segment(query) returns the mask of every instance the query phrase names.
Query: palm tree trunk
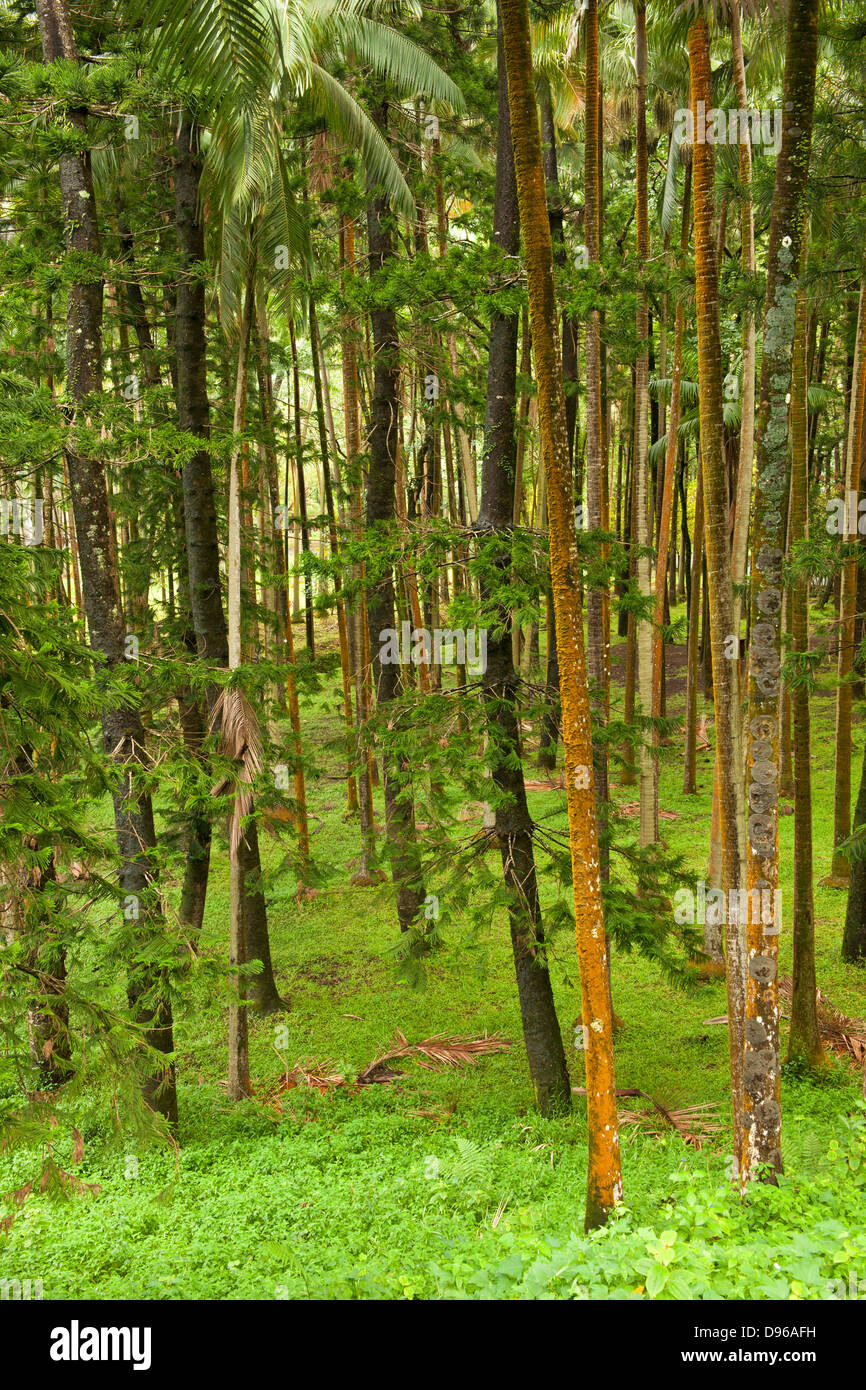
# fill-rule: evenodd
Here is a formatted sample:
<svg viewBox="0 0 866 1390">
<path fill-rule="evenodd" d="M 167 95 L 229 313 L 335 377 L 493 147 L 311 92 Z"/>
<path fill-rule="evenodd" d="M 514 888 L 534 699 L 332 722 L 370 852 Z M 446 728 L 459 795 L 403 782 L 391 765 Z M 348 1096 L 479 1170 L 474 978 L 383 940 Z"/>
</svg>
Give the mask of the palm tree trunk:
<svg viewBox="0 0 866 1390">
<path fill-rule="evenodd" d="M 205 259 L 203 227 L 198 214 L 201 169 L 197 128 L 184 116 L 178 130 L 174 173 L 176 230 L 181 263 L 177 282 L 174 344 L 176 365 L 178 424 L 184 432 L 201 438 L 204 446 L 185 461 L 183 471 L 184 518 L 189 579 L 189 601 L 200 660 L 217 669 L 228 666 L 228 635 L 222 603 L 222 582 L 211 455 L 206 445 L 210 435 L 210 410 L 207 389 L 207 357 L 205 297 L 201 269 Z M 246 946 L 249 960 L 260 960 L 263 968 L 251 980 L 252 999 L 258 1011 L 268 1012 L 282 1007 L 271 964 L 266 905 L 260 885 L 261 872 L 256 821 L 251 818 L 241 850 L 245 858 L 246 906 Z M 208 702 L 212 711 L 218 692 L 215 685 L 208 692 Z"/>
<path fill-rule="evenodd" d="M 743 316 L 742 336 L 743 378 L 741 396 L 741 419 L 732 556 L 734 592 L 734 625 L 731 632 L 739 634 L 743 601 L 739 588 L 745 580 L 753 470 L 756 357 L 756 336 L 754 315 L 746 311 Z M 740 221 L 742 268 L 745 275 L 752 276 L 755 272 L 754 209 L 751 196 L 752 170 L 751 145 L 748 138 L 739 143 L 739 173 L 743 195 L 740 200 Z M 735 85 L 740 109 L 748 110 L 748 102 L 738 0 L 728 0 L 728 10 L 733 52 Z M 743 838 L 741 853 L 745 869 L 745 842 Z"/>
<path fill-rule="evenodd" d="M 582 616 L 579 605 L 572 481 L 569 468 L 565 401 L 556 318 L 556 303 L 551 239 L 547 214 L 538 117 L 535 101 L 527 0 L 502 0 L 501 9 L 518 201 L 526 262 L 539 406 L 540 443 L 548 482 L 550 564 L 559 647 L 567 796 L 583 1018 L 586 1038 L 586 1081 L 589 1140 L 586 1221 L 587 1230 L 603 1223 L 622 1194 L 611 1016 L 592 769 L 593 754 Z"/>
<path fill-rule="evenodd" d="M 804 212 L 804 196 L 810 158 L 817 55 L 817 0 L 792 0 L 788 10 L 782 141 L 777 159 L 769 239 L 759 409 L 756 430 L 757 485 L 753 537 L 751 638 L 749 658 L 748 851 L 749 924 L 747 933 L 746 1142 L 740 1167 L 743 1180 L 763 1165 L 771 1174 L 781 1170 L 781 1106 L 777 977 L 779 927 L 772 914 L 753 911 L 755 892 L 776 893 L 779 874 L 777 784 L 781 768 L 779 739 L 781 567 L 783 549 L 791 364 Z"/>
<path fill-rule="evenodd" d="M 672 514 L 677 456 L 685 312 L 683 302 L 679 301 L 676 307 L 670 412 L 667 421 L 666 450 L 655 576 L 655 605 L 653 621 L 653 669 L 652 714 L 655 720 L 662 714 L 662 694 L 664 670 L 664 642 L 662 629 L 664 618 L 672 524 Z M 680 255 L 683 262 L 687 254 L 690 224 L 690 202 L 691 166 L 687 168 L 683 200 Z M 656 763 L 655 776 L 657 785 L 658 767 Z M 654 744 L 659 738 L 654 734 Z"/>
<path fill-rule="evenodd" d="M 635 382 L 635 540 L 637 548 L 636 567 L 639 593 L 648 599 L 652 591 L 648 549 L 651 534 L 649 464 L 648 456 L 649 364 L 649 313 L 645 289 L 641 282 L 638 287 L 637 332 L 639 343 Z M 648 162 L 646 120 L 646 79 L 647 57 L 646 10 L 643 0 L 638 0 L 635 7 L 635 59 L 637 86 L 636 119 L 636 248 L 639 267 L 645 267 L 649 259 L 648 187 Z M 655 843 L 658 837 L 658 818 L 656 765 L 652 752 L 652 732 L 642 730 L 639 748 L 640 814 L 639 842 L 642 847 Z M 636 625 L 638 688 L 642 715 L 647 718 L 652 712 L 653 688 L 653 634 L 651 621 L 641 618 Z"/>
<path fill-rule="evenodd" d="M 834 851 L 830 873 L 823 881 L 825 886 L 847 887 L 849 875 L 849 862 L 838 848 L 850 833 L 852 726 L 852 678 L 854 667 L 855 621 L 859 567 L 856 557 L 847 562 L 842 571 L 837 671 L 834 799 Z M 861 284 L 847 438 L 845 490 L 845 515 L 848 514 L 851 495 L 859 497 L 861 440 L 866 402 L 866 279 Z M 851 536 L 842 538 L 850 542 Z"/>
<path fill-rule="evenodd" d="M 698 453 L 694 525 L 694 541 L 691 557 L 691 577 L 689 598 L 686 676 L 685 750 L 683 790 L 685 794 L 697 795 L 696 772 L 698 662 L 698 638 L 702 565 L 703 560 L 703 474 Z M 685 502 L 682 510 L 685 516 Z"/>
<path fill-rule="evenodd" d="M 792 1005 L 788 1059 L 798 1058 L 811 1068 L 819 1069 L 826 1063 L 817 1013 L 813 887 L 812 808 L 809 690 L 803 682 L 805 661 L 809 650 L 808 579 L 804 575 L 794 580 L 789 596 L 791 610 L 794 660 L 800 659 L 799 681 L 791 691 L 795 781 Z M 802 288 L 798 295 L 791 384 L 791 504 L 788 543 L 790 555 L 797 543 L 808 538 L 808 445 L 806 300 Z"/>
<path fill-rule="evenodd" d="M 326 424 L 326 400 L 323 388 L 326 377 L 322 347 L 314 301 L 311 294 L 309 305 L 309 319 L 317 415 L 319 429 L 324 493 L 329 527 L 329 547 L 332 561 L 336 563 L 339 556 L 337 521 L 330 469 L 328 439 Z M 346 728 L 347 784 L 347 814 L 354 815 L 358 810 L 357 783 L 352 769 L 354 725 L 351 698 L 351 672 L 349 660 L 348 635 L 345 604 L 339 596 L 342 590 L 342 580 L 339 571 L 335 569 L 334 576 L 343 698 L 343 715 Z"/>
<path fill-rule="evenodd" d="M 368 443 L 370 459 L 367 496 L 366 529 L 374 533 L 392 530 L 396 517 L 395 485 L 397 466 L 399 392 L 399 349 L 396 315 L 393 304 L 386 302 L 371 309 L 374 350 L 374 380 L 372 406 L 372 426 Z M 415 836 L 414 806 L 405 786 L 409 767 L 388 749 L 383 749 L 383 774 L 388 852 L 397 898 L 398 921 L 402 932 L 417 927 L 419 913 L 425 899 L 419 852 Z M 398 693 L 398 664 L 381 660 L 382 634 L 394 629 L 395 600 L 392 573 L 388 567 L 367 594 L 367 627 L 377 705 L 381 710 L 393 701 Z M 370 279 L 386 278 L 394 256 L 387 201 L 382 197 L 371 193 L 367 212 Z M 387 125 L 387 101 L 382 101 L 376 114 L 381 130 Z"/>
<path fill-rule="evenodd" d="M 584 233 L 588 264 L 598 266 L 600 259 L 600 113 L 598 7 L 597 0 L 590 0 L 584 18 L 586 39 L 585 118 Z M 606 467 L 602 406 L 600 315 L 597 307 L 589 312 L 586 331 L 586 443 L 587 522 L 590 532 L 604 529 L 604 474 Z M 587 655 L 588 677 L 595 689 L 593 708 L 593 727 L 597 730 L 606 721 L 609 690 L 609 637 L 605 631 L 605 586 L 594 585 L 587 592 Z M 609 793 L 609 771 L 607 746 L 603 737 L 595 736 L 593 753 L 595 794 L 600 834 L 606 830 Z M 600 865 L 603 881 L 609 873 L 609 850 L 605 837 L 601 846 Z"/>
<path fill-rule="evenodd" d="M 228 520 L 228 542 L 226 563 L 228 610 L 228 663 L 230 671 L 239 669 L 244 659 L 242 635 L 243 572 L 242 555 L 243 512 L 240 461 L 242 446 L 240 437 L 245 429 L 250 345 L 255 312 L 255 253 L 251 244 L 244 292 L 238 351 L 233 427 L 235 439 L 230 464 Z M 238 976 L 229 1005 L 228 1092 L 230 1099 L 240 1100 L 250 1095 L 247 990 L 246 980 Z M 229 836 L 230 883 L 229 968 L 237 969 L 247 964 L 244 861 L 240 846 L 247 836 L 241 822 L 235 832 L 234 825 Z M 233 817 L 240 823 L 242 812 L 239 791 Z M 243 742 L 249 743 L 255 735 L 251 728 Z"/>
<path fill-rule="evenodd" d="M 296 471 L 295 475 L 300 523 L 301 549 L 304 557 L 305 627 L 307 651 L 311 660 L 315 660 L 315 643 L 312 572 L 309 566 L 311 555 L 310 528 L 308 518 L 303 451 L 304 443 L 301 425 L 300 386 L 298 356 L 294 320 L 289 319 L 289 328 L 295 419 L 296 457 Z"/>
<path fill-rule="evenodd" d="M 727 476 L 724 455 L 718 282 L 713 225 L 714 170 L 713 146 L 696 140 L 692 146 L 701 450 L 704 489 L 704 527 L 711 626 L 711 646 L 717 755 L 719 770 L 719 811 L 723 889 L 728 896 L 739 887 L 738 828 L 740 739 L 738 694 L 732 662 L 726 657 L 725 638 L 732 632 L 733 608 Z M 726 912 L 727 982 L 733 1124 L 736 1155 L 742 1151 L 744 1112 L 743 1047 L 745 973 L 742 935 L 737 911 Z M 712 106 L 709 29 L 702 15 L 689 24 L 689 49 L 692 111 L 697 128 L 697 103 Z"/>
</svg>

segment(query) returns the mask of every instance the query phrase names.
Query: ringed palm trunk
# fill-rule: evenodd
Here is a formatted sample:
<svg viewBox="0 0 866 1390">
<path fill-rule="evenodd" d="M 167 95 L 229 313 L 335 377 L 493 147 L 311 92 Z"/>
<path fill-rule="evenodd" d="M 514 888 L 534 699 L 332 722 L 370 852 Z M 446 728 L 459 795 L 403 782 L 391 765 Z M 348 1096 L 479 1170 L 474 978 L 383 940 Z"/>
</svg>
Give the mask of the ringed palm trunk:
<svg viewBox="0 0 866 1390">
<path fill-rule="evenodd" d="M 233 430 L 236 440 L 230 461 L 228 541 L 226 564 L 228 597 L 228 664 L 230 670 L 238 670 L 243 663 L 242 616 L 243 565 L 242 558 L 241 436 L 245 428 L 250 344 L 255 311 L 255 251 L 250 246 L 239 339 Z M 241 817 L 245 808 L 240 790 L 236 795 L 229 835 L 230 886 L 229 964 L 236 969 L 247 964 L 244 862 L 240 847 L 246 836 Z M 229 1006 L 229 1043 L 228 1094 L 231 1099 L 238 1100 L 250 1095 L 247 990 L 246 982 L 239 978 Z M 242 731 L 243 745 L 250 746 L 258 732 L 251 727 Z M 238 718 L 246 724 L 248 709 L 240 697 Z M 222 708 L 224 733 L 228 723 L 224 697 Z M 234 693 L 226 689 L 225 698 Z"/>
<path fill-rule="evenodd" d="M 311 293 L 309 304 L 309 324 L 322 466 L 323 488 L 328 519 L 328 536 L 331 559 L 336 564 L 339 558 L 339 546 L 336 512 L 331 477 L 325 403 L 324 384 L 326 380 L 325 363 L 314 300 Z M 343 714 L 346 731 L 347 777 L 347 815 L 354 815 L 358 810 L 357 783 L 352 769 L 353 755 L 353 733 L 354 725 L 351 701 L 351 680 L 345 603 L 341 598 L 342 580 L 339 570 L 335 569 L 334 577 L 343 696 Z"/>
<path fill-rule="evenodd" d="M 396 315 L 393 305 L 387 302 L 371 309 L 374 353 L 374 377 L 369 455 L 366 525 L 371 532 L 393 531 L 397 514 L 395 487 L 397 472 L 399 389 L 399 348 Z M 401 932 L 417 926 L 419 913 L 425 899 L 411 797 L 402 785 L 409 768 L 387 748 L 382 749 L 387 844 L 393 882 L 396 888 L 398 918 Z M 396 699 L 398 692 L 398 664 L 381 660 L 382 635 L 395 627 L 395 597 L 391 568 L 385 567 L 376 584 L 367 591 L 367 626 L 377 704 L 380 711 Z M 394 256 L 387 201 L 371 189 L 367 213 L 370 279 L 385 279 Z M 382 102 L 376 115 L 382 130 L 387 124 L 387 102 Z"/>
<path fill-rule="evenodd" d="M 778 785 L 781 768 L 779 728 L 781 584 L 792 351 L 804 215 L 804 197 L 810 158 L 817 57 L 817 0 L 792 0 L 788 10 L 782 141 L 776 165 L 768 251 L 759 408 L 756 430 L 757 485 L 753 536 L 751 633 L 749 659 L 748 840 L 749 923 L 747 932 L 746 1141 L 740 1167 L 744 1178 L 755 1174 L 760 1164 L 770 1176 L 781 1170 L 781 1108 L 777 974 L 779 925 L 772 914 L 754 911 L 755 893 L 775 893 L 779 880 Z"/>
<path fill-rule="evenodd" d="M 743 363 L 743 379 L 741 397 L 741 421 L 732 556 L 734 592 L 734 633 L 739 634 L 743 600 L 738 588 L 745 580 L 753 473 L 756 358 L 756 332 L 754 315 L 746 311 L 743 317 L 742 345 Z M 743 195 L 740 201 L 740 221 L 742 268 L 745 275 L 752 276 L 755 272 L 754 208 L 751 196 L 752 172 L 751 144 L 748 138 L 739 143 L 739 174 Z M 749 109 L 738 0 L 728 0 L 728 7 L 737 97 L 742 110 Z M 745 840 L 741 855 L 745 860 Z"/>
<path fill-rule="evenodd" d="M 640 346 L 636 364 L 635 389 L 635 536 L 637 548 L 636 569 L 641 598 L 649 598 L 652 591 L 648 549 L 651 534 L 648 445 L 649 373 L 649 315 L 645 286 L 638 285 L 637 334 Z M 636 23 L 635 40 L 637 91 L 636 122 L 636 250 L 641 275 L 649 259 L 648 192 L 648 161 L 646 119 L 646 87 L 647 45 L 645 4 L 637 3 L 635 10 Z M 640 816 L 639 840 L 642 847 L 655 843 L 658 837 L 657 766 L 652 753 L 652 731 L 645 728 L 641 730 L 639 750 Z M 641 616 L 636 623 L 638 686 L 642 717 L 648 718 L 652 710 L 652 688 L 653 634 L 651 622 Z"/>
<path fill-rule="evenodd" d="M 812 820 L 809 689 L 802 683 L 803 673 L 801 665 L 800 679 L 791 692 L 795 794 L 792 1004 L 788 1059 L 798 1058 L 817 1070 L 826 1063 L 817 1014 L 813 887 Z M 800 541 L 806 539 L 808 530 L 807 317 L 806 299 L 802 288 L 798 295 L 791 387 L 791 493 L 789 551 Z M 795 579 L 789 597 L 791 612 L 794 659 L 804 664 L 809 650 L 808 579 L 804 576 Z"/>
<path fill-rule="evenodd" d="M 692 153 L 695 238 L 696 295 L 700 406 L 701 460 L 704 485 L 704 530 L 711 629 L 711 645 L 717 756 L 719 768 L 719 816 L 723 890 L 728 896 L 739 887 L 738 830 L 739 705 L 734 668 L 726 656 L 725 639 L 732 632 L 733 614 L 728 488 L 723 445 L 723 414 L 718 282 L 713 214 L 714 176 L 713 146 L 695 140 Z M 737 1157 L 742 1152 L 744 1105 L 743 1049 L 745 968 L 739 913 L 730 909 L 726 914 L 727 982 L 734 1152 Z M 697 130 L 697 103 L 712 106 L 709 29 L 702 15 L 689 26 L 689 54 L 693 121 Z"/>
<path fill-rule="evenodd" d="M 855 628 L 859 567 L 856 557 L 847 562 L 842 572 L 837 668 L 835 761 L 834 794 L 834 851 L 830 873 L 823 882 L 826 886 L 847 887 L 849 875 L 849 861 L 839 849 L 840 844 L 848 838 L 850 831 L 853 678 L 854 666 Z M 849 501 L 852 494 L 859 496 L 860 478 L 861 442 L 866 401 L 866 280 L 861 284 L 846 446 L 845 515 L 849 512 Z M 846 528 L 845 540 L 850 541 Z"/>
<path fill-rule="evenodd" d="M 148 775 L 144 726 L 137 706 L 112 705 L 102 711 L 103 750 L 118 766 L 112 794 L 120 867 L 120 889 L 126 901 L 137 901 L 140 924 L 136 932 L 136 950 L 143 958 L 129 964 L 127 990 L 131 1010 L 147 1044 L 165 1059 L 158 1070 L 147 1077 L 143 1089 L 144 1101 L 174 1127 L 178 1121 L 172 1012 L 163 971 L 145 962 L 152 943 L 164 930 L 154 857 L 156 841 L 151 795 L 140 787 Z M 103 282 L 90 277 L 70 283 L 67 307 L 67 394 L 72 404 L 64 446 L 78 546 L 82 594 L 91 647 L 112 671 L 125 661 L 125 629 L 111 523 L 106 475 L 102 462 L 79 452 L 75 419 L 102 390 L 102 340 Z M 60 182 L 66 247 L 71 254 L 99 263 L 100 243 L 90 157 L 87 147 L 87 113 L 71 109 L 68 117 L 80 140 L 80 149 L 60 156 Z M 77 65 L 78 57 L 67 0 L 39 0 L 37 9 L 45 65 L 61 61 Z"/>
<path fill-rule="evenodd" d="M 652 713 L 654 719 L 658 719 L 662 712 L 662 694 L 664 674 L 664 642 L 662 628 L 664 619 L 672 522 L 672 513 L 677 456 L 681 401 L 682 358 L 685 317 L 684 305 L 681 300 L 676 305 L 670 413 L 667 422 L 666 450 L 660 515 L 655 578 L 655 606 L 653 620 L 653 668 Z M 687 169 L 683 199 L 682 222 L 680 249 L 681 261 L 686 257 L 689 239 L 691 166 Z M 657 783 L 658 769 L 656 765 L 655 775 Z"/>
<path fill-rule="evenodd" d="M 353 534 L 358 538 L 362 530 L 362 485 L 360 471 L 360 435 L 356 346 L 357 320 L 348 313 L 343 319 L 340 337 L 346 448 L 346 476 L 352 492 L 351 519 Z M 355 704 L 355 725 L 358 736 L 362 734 L 368 715 L 364 654 L 366 623 L 365 603 L 362 591 L 352 600 L 347 613 L 347 635 Z M 355 878 L 361 884 L 368 885 L 375 881 L 370 862 L 375 852 L 374 812 L 372 794 L 373 776 L 371 755 L 368 747 L 359 750 L 358 786 L 361 839 L 360 867 Z M 340 267 L 344 291 L 355 267 L 354 242 L 354 225 L 350 218 L 343 216 L 340 225 Z M 363 563 L 354 566 L 353 578 L 360 584 L 363 579 Z"/>
<path fill-rule="evenodd" d="M 597 266 L 600 260 L 600 115 L 598 17 L 598 0 L 590 0 L 585 16 L 586 69 L 585 86 L 585 119 L 584 232 L 588 263 Z M 589 314 L 586 333 L 586 464 L 588 529 L 595 532 L 604 528 L 604 473 L 606 466 L 604 443 L 600 327 L 600 311 L 594 307 Z M 591 586 L 587 594 L 587 653 L 588 677 L 594 688 L 593 720 L 596 726 L 605 722 L 609 687 L 608 653 L 609 639 L 605 624 L 605 605 L 606 587 Z M 594 740 L 594 781 L 600 833 L 606 828 L 606 807 L 609 797 L 609 771 L 607 745 L 601 737 Z M 608 845 L 601 845 L 601 868 L 603 880 L 608 876 Z"/>
<path fill-rule="evenodd" d="M 849 963 L 862 965 L 866 960 L 866 858 L 859 857 L 851 863 L 849 890 L 841 953 L 842 960 Z M 855 808 L 853 829 L 857 830 L 866 825 L 866 750 L 864 750 L 864 759 L 861 772 L 861 779 Z"/>
<path fill-rule="evenodd" d="M 296 428 L 296 492 L 300 517 L 301 548 L 305 563 L 304 569 L 305 621 L 306 646 L 311 660 L 315 661 L 315 643 L 312 571 L 309 566 L 311 555 L 310 525 L 308 520 L 304 460 L 304 443 L 300 425 L 301 416 L 299 367 L 294 320 L 289 319 L 289 330 Z"/>
<path fill-rule="evenodd" d="M 685 750 L 683 792 L 688 795 L 697 795 L 696 774 L 698 663 L 698 648 L 701 576 L 703 560 L 703 475 L 698 451 L 694 523 L 694 541 L 691 558 L 691 580 L 689 590 L 686 679 Z M 686 494 L 685 487 L 682 495 L 685 500 Z"/>
<path fill-rule="evenodd" d="M 177 283 L 174 339 L 178 422 L 182 430 L 203 440 L 203 447 L 185 461 L 183 471 L 184 518 L 189 576 L 189 602 L 200 661 L 219 669 L 228 666 L 228 635 L 222 603 L 222 581 L 211 456 L 207 445 L 210 435 L 207 365 L 205 294 L 201 271 L 205 259 L 203 227 L 198 212 L 201 169 L 196 126 L 185 116 L 179 126 L 174 170 L 176 230 L 181 263 Z M 266 1013 L 282 1007 L 272 969 L 265 899 L 260 885 L 261 871 L 256 822 L 250 819 L 241 851 L 245 857 L 246 907 L 246 943 L 249 960 L 260 960 L 263 969 L 251 979 L 251 993 L 255 1008 Z M 215 686 L 208 691 L 208 702 L 212 710 L 218 694 Z"/>
<path fill-rule="evenodd" d="M 582 617 L 578 601 L 577 552 L 564 394 L 558 335 L 551 237 L 547 214 L 538 115 L 535 102 L 527 0 L 502 0 L 501 10 L 520 223 L 523 234 L 538 390 L 540 445 L 547 475 L 551 574 L 559 646 L 565 768 L 583 1018 L 586 1031 L 586 1078 L 589 1143 L 586 1212 L 586 1229 L 603 1224 L 622 1193 L 611 1018 L 592 769 L 592 739 Z"/>
</svg>

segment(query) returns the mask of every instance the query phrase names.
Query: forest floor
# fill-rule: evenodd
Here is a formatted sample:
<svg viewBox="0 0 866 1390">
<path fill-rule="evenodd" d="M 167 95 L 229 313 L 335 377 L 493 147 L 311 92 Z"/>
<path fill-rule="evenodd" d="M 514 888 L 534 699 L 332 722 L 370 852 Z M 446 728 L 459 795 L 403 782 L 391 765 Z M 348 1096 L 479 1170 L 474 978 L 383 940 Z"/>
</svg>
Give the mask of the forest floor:
<svg viewBox="0 0 866 1390">
<path fill-rule="evenodd" d="M 710 1106 L 697 1114 L 719 1126 L 691 1146 L 640 1097 L 623 1099 L 624 1207 L 607 1230 L 583 1236 L 586 1124 L 582 1098 L 569 1118 L 544 1121 L 533 1112 L 504 909 L 494 911 L 487 938 L 467 950 L 443 903 L 443 949 L 430 960 L 424 989 L 411 989 L 394 974 L 396 920 L 389 889 L 350 887 L 357 864 L 357 822 L 346 821 L 338 758 L 327 747 L 338 729 L 333 697 L 321 696 L 306 718 L 305 738 L 315 734 L 320 775 L 308 778 L 314 854 L 345 870 L 309 900 L 296 902 L 291 880 L 275 889 L 270 911 L 272 952 L 280 991 L 292 1001 L 287 1014 L 251 1021 L 251 1072 L 258 1096 L 236 1105 L 226 1098 L 226 1009 L 213 1005 L 213 978 L 197 977 L 176 1018 L 181 1127 L 177 1149 L 140 1144 L 112 1129 L 97 1075 L 80 1124 L 85 1148 L 75 1174 L 100 1190 L 63 1201 L 32 1193 L 0 1242 L 0 1276 L 42 1278 L 45 1298 L 182 1299 L 529 1297 L 828 1298 L 835 1279 L 866 1278 L 866 1136 L 855 1126 L 863 1075 L 848 1062 L 834 1058 L 822 1083 L 786 1070 L 783 1078 L 784 1176 L 778 1188 L 757 1185 L 744 1205 L 734 1197 L 725 1173 L 730 1136 L 727 1027 L 724 982 L 714 979 L 685 994 L 638 954 L 613 953 L 613 996 L 624 1025 L 616 1040 L 617 1086 L 643 1090 L 669 1110 Z M 817 971 L 821 992 L 846 1015 L 866 1017 L 866 973 L 840 964 L 839 949 L 846 894 L 817 886 L 831 857 L 834 700 L 812 701 Z M 699 754 L 698 797 L 683 796 L 681 740 L 661 765 L 662 838 L 704 879 L 710 833 L 713 752 Z M 398 1029 L 413 1043 L 437 1034 L 510 1039 L 509 1049 L 436 1072 L 406 1058 L 392 1064 L 400 1074 L 382 1084 L 351 1084 L 385 1050 Z M 583 1062 L 571 1028 L 579 1007 L 574 940 L 563 931 L 554 938 L 551 969 L 574 1087 L 583 1085 Z M 223 840 L 211 866 L 204 955 L 225 958 L 229 887 Z M 783 917 L 781 976 L 791 974 L 792 815 L 781 818 Z M 21 1148 L 0 1157 L 0 1193 L 19 1187 L 39 1171 L 39 1152 Z M 565 827 L 564 792 L 531 792 L 531 809 L 554 827 Z M 298 1065 L 319 1077 L 341 1074 L 348 1085 L 279 1084 Z M 281 841 L 263 836 L 269 868 L 290 848 L 291 826 Z M 855 729 L 855 795 L 865 733 L 862 714 Z M 617 802 L 636 801 L 637 787 L 613 787 Z M 682 687 L 674 687 L 667 714 L 682 710 Z M 559 891 L 542 880 L 545 903 Z M 826 663 L 818 679 L 833 687 Z"/>
</svg>

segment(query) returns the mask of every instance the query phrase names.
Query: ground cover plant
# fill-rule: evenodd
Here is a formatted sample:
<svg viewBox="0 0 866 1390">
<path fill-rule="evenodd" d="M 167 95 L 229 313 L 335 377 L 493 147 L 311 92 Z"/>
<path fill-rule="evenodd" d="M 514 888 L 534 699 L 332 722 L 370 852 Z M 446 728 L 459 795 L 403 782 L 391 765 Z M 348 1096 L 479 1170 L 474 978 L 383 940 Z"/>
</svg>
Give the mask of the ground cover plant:
<svg viewBox="0 0 866 1390">
<path fill-rule="evenodd" d="M 861 472 L 866 454 L 862 5 L 611 5 L 303 3 L 37 3 L 0 5 L 3 308 L 0 312 L 0 1300 L 837 1300 L 866 1296 L 866 779 Z"/>
</svg>

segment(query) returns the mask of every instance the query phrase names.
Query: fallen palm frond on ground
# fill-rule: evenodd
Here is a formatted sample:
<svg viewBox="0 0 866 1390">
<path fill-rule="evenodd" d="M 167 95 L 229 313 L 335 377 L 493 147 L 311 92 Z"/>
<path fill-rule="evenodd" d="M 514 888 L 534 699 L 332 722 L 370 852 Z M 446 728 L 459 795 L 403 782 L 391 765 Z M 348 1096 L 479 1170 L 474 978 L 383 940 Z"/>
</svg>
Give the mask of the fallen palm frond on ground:
<svg viewBox="0 0 866 1390">
<path fill-rule="evenodd" d="M 710 1135 L 720 1131 L 723 1126 L 716 1121 L 717 1104 L 712 1102 L 676 1109 L 668 1109 L 647 1093 L 637 1088 L 617 1088 L 616 1097 L 642 1097 L 649 1101 L 666 1123 L 680 1134 L 686 1144 L 699 1150 Z M 653 1117 L 636 1111 L 618 1110 L 620 1121 L 626 1124 L 630 1123 L 645 1129 L 648 1134 L 660 1137 L 663 1131 L 657 1128 L 650 1128 L 654 1122 Z M 586 1088 L 572 1087 L 574 1094 L 586 1096 Z"/>
<path fill-rule="evenodd" d="M 620 814 L 632 816 L 640 813 L 640 802 L 629 802 L 618 805 L 617 809 Z M 678 820 L 680 817 L 675 813 L 659 808 L 658 814 L 660 819 L 671 820 Z"/>
<path fill-rule="evenodd" d="M 823 1042 L 838 1056 L 848 1057 L 866 1073 L 866 1022 L 848 1017 L 840 1011 L 817 989 L 816 996 L 819 1028 Z M 793 986 L 791 976 L 786 976 L 778 984 L 779 997 L 787 1001 L 792 1001 Z M 703 1020 L 704 1026 L 727 1023 L 727 1015 Z"/>
<path fill-rule="evenodd" d="M 410 1043 L 399 1028 L 386 1051 L 371 1062 L 353 1081 L 349 1081 L 328 1062 L 297 1062 L 276 1081 L 253 1087 L 255 1097 L 282 1113 L 284 1094 L 298 1087 L 307 1087 L 326 1094 L 338 1088 L 345 1088 L 356 1095 L 363 1085 L 388 1083 L 400 1077 L 403 1073 L 388 1066 L 389 1062 L 410 1057 L 427 1069 L 440 1070 L 445 1067 L 472 1064 L 481 1056 L 503 1051 L 513 1046 L 509 1039 L 485 1035 L 480 1038 L 463 1038 L 452 1035 L 435 1035 L 414 1044 Z"/>
<path fill-rule="evenodd" d="M 422 1066 L 436 1071 L 448 1066 L 471 1064 L 480 1056 L 507 1050 L 512 1044 L 510 1040 L 486 1035 L 477 1039 L 468 1039 L 447 1035 L 436 1035 L 411 1045 L 399 1028 L 391 1042 L 389 1050 L 373 1061 L 357 1078 L 358 1084 L 367 1084 L 383 1079 L 378 1074 L 387 1062 L 411 1056 Z"/>
<path fill-rule="evenodd" d="M 823 1042 L 837 1055 L 851 1058 L 857 1065 L 866 1068 L 866 1022 L 850 1018 L 837 1009 L 818 989 L 816 995 L 819 1028 Z M 790 1002 L 793 996 L 793 982 L 789 975 L 779 982 L 779 996 Z"/>
</svg>

